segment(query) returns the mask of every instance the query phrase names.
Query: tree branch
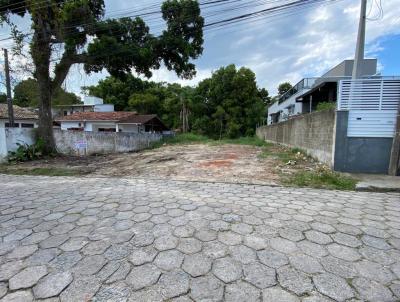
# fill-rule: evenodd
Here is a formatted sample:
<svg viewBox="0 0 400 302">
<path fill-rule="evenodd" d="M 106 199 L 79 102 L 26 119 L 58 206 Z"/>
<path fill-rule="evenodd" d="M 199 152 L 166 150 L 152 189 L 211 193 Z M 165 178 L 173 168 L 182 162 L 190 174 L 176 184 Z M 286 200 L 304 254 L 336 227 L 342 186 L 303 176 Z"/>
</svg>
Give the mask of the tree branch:
<svg viewBox="0 0 400 302">
<path fill-rule="evenodd" d="M 53 80 L 52 81 L 52 92 L 54 92 L 61 86 L 69 72 L 70 68 L 73 64 L 85 63 L 87 60 L 87 55 L 86 53 L 78 54 L 73 50 L 66 50 L 63 55 L 60 61 L 55 67 L 55 72 L 54 70 L 55 75 Z"/>
</svg>

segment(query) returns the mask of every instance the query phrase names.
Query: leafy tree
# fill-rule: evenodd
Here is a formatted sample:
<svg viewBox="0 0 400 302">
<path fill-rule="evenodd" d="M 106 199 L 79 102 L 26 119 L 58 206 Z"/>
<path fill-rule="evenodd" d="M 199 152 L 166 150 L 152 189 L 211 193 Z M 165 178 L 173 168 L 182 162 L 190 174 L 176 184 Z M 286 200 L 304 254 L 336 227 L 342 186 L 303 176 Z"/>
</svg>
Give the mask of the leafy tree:
<svg viewBox="0 0 400 302">
<path fill-rule="evenodd" d="M 161 35 L 157 37 L 151 34 L 149 28 L 141 18 L 125 18 L 104 20 L 104 0 L 21 0 L 0 0 L 0 24 L 9 24 L 15 41 L 21 51 L 24 41 L 24 35 L 13 21 L 12 15 L 24 16 L 29 15 L 33 34 L 30 42 L 30 52 L 35 69 L 34 76 L 38 83 L 39 91 L 39 136 L 44 139 L 47 152 L 52 152 L 55 148 L 52 126 L 51 104 L 55 94 L 61 86 L 73 64 L 82 63 L 86 72 L 98 72 L 105 69 L 113 76 L 122 77 L 133 70 L 147 76 L 151 76 L 151 70 L 159 68 L 162 62 L 169 70 L 173 70 L 180 76 L 190 79 L 195 73 L 195 67 L 191 60 L 202 54 L 203 34 L 202 30 L 204 21 L 200 14 L 200 10 L 198 2 L 194 0 L 168 0 L 161 5 L 162 18 L 166 21 L 166 28 Z M 56 51 L 63 51 L 58 61 Z"/>
<path fill-rule="evenodd" d="M 236 69 L 235 65 L 231 65 L 221 68 L 213 73 L 212 77 L 199 83 L 196 93 L 198 94 L 198 101 L 202 102 L 202 106 L 203 112 L 197 113 L 200 120 L 195 122 L 193 128 L 197 131 L 214 138 L 225 137 L 233 137 L 253 135 L 255 130 L 256 124 L 262 121 L 265 110 L 265 104 L 261 95 L 265 95 L 266 91 L 259 92 L 256 82 L 255 75 L 250 69 L 246 68 Z"/>
<path fill-rule="evenodd" d="M 0 103 L 7 103 L 7 97 L 5 93 L 0 93 Z"/>
<path fill-rule="evenodd" d="M 288 91 L 293 87 L 289 82 L 283 82 L 285 83 L 281 83 L 278 87 L 278 92 L 279 96 L 283 95 L 284 94 Z"/>
<path fill-rule="evenodd" d="M 14 95 L 13 104 L 23 107 L 38 107 L 40 102 L 39 89 L 37 81 L 34 79 L 30 78 L 20 82 L 15 86 L 14 91 Z M 79 97 L 73 93 L 67 92 L 63 88 L 58 88 L 54 94 L 53 101 L 53 105 L 63 105 L 76 104 L 81 102 Z"/>
</svg>

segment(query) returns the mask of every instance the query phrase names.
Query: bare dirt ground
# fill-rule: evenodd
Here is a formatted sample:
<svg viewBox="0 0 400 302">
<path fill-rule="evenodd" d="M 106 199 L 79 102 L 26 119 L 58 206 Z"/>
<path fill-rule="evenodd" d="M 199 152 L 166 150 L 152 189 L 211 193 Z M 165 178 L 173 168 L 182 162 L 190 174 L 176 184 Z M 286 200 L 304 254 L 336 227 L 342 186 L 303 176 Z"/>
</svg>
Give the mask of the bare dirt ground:
<svg viewBox="0 0 400 302">
<path fill-rule="evenodd" d="M 153 178 L 165 178 L 179 180 L 209 181 L 243 183 L 266 184 L 280 184 L 282 176 L 293 173 L 301 169 L 312 169 L 316 164 L 310 159 L 303 158 L 296 160 L 296 165 L 288 165 L 274 154 L 280 154 L 283 147 L 275 146 L 269 147 L 268 156 L 261 156 L 264 147 L 230 144 L 221 145 L 199 144 L 191 144 L 189 145 L 167 145 L 160 148 L 133 153 L 129 153 L 83 157 L 58 157 L 53 159 L 22 163 L 8 169 L 24 169 L 46 168 L 57 169 L 70 169 L 79 173 L 94 176 L 132 177 Z"/>
</svg>

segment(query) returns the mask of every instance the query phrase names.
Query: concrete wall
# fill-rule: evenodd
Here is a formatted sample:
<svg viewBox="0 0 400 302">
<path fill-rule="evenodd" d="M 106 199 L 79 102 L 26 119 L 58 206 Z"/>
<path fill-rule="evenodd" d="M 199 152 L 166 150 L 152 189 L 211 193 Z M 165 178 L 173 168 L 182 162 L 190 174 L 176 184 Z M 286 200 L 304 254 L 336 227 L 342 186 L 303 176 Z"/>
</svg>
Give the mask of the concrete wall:
<svg viewBox="0 0 400 302">
<path fill-rule="evenodd" d="M 265 140 L 280 143 L 292 147 L 297 147 L 303 149 L 310 155 L 327 164 L 332 165 L 333 163 L 333 154 L 332 154 L 334 139 L 335 110 L 332 110 L 315 112 L 294 117 L 284 122 L 258 128 L 256 132 L 258 137 Z"/>
<path fill-rule="evenodd" d="M 122 133 L 92 132 L 70 131 L 54 130 L 54 134 L 58 151 L 65 154 L 75 155 L 76 154 L 84 154 L 113 153 L 135 151 L 141 150 L 148 147 L 151 143 L 161 139 L 163 135 L 148 133 Z"/>
<path fill-rule="evenodd" d="M 335 153 L 335 158 L 334 169 L 337 171 L 357 173 L 374 173 L 387 174 L 390 160 L 390 156 L 393 139 L 385 137 L 347 137 L 348 125 L 348 121 L 349 111 L 337 111 Z"/>
<path fill-rule="evenodd" d="M 5 161 L 7 156 L 9 152 L 15 151 L 18 147 L 18 143 L 21 144 L 26 144 L 30 145 L 34 143 L 35 139 L 35 130 L 31 128 L 6 128 L 0 127 L 0 162 Z"/>
</svg>

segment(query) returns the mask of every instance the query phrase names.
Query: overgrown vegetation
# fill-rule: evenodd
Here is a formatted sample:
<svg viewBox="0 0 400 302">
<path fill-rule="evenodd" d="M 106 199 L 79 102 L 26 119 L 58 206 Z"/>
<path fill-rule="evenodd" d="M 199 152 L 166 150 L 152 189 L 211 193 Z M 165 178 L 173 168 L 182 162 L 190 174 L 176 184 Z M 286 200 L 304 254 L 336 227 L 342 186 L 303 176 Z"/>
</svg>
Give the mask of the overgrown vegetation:
<svg viewBox="0 0 400 302">
<path fill-rule="evenodd" d="M 275 157 L 279 158 L 283 163 L 288 164 L 295 163 L 300 160 L 305 160 L 309 158 L 303 150 L 299 148 L 287 148 L 283 147 L 279 149 L 279 152 L 275 151 L 272 151 L 270 147 L 274 146 L 274 145 L 270 143 L 268 144 L 267 142 L 267 144 L 260 155 L 259 156 L 260 158 Z"/>
<path fill-rule="evenodd" d="M 153 143 L 152 148 L 156 148 L 160 147 L 164 145 L 188 144 L 199 143 L 205 143 L 214 145 L 227 144 L 249 145 L 262 147 L 265 146 L 270 146 L 271 144 L 264 141 L 255 136 L 247 137 L 242 137 L 235 139 L 223 139 L 219 140 L 208 138 L 207 136 L 191 133 L 182 133 L 184 134 L 179 134 L 172 137 L 165 138 L 160 141 Z"/>
<path fill-rule="evenodd" d="M 334 102 L 322 102 L 317 104 L 316 111 L 322 111 L 327 110 L 336 109 L 336 103 Z"/>
<path fill-rule="evenodd" d="M 213 139 L 234 138 L 254 135 L 256 126 L 265 119 L 266 105 L 271 101 L 267 90 L 258 88 L 254 72 L 247 68 L 237 68 L 233 64 L 219 69 L 213 73 L 211 77 L 200 82 L 197 87 L 183 87 L 178 84 L 157 83 L 140 79 L 131 75 L 127 76 L 123 81 L 111 76 L 101 81 L 95 86 L 84 87 L 88 93 L 102 98 L 107 102 L 115 105 L 116 110 L 129 110 L 136 111 L 141 114 L 157 114 L 167 126 L 173 129 L 182 128 L 183 120 L 187 121 L 188 129 L 194 133 L 204 135 Z"/>
<path fill-rule="evenodd" d="M 8 159 L 9 162 L 22 162 L 40 159 L 44 156 L 45 144 L 44 140 L 43 140 L 39 138 L 35 143 L 35 144 L 30 145 L 17 143 L 18 147 L 16 151 L 9 152 Z"/>
<path fill-rule="evenodd" d="M 76 170 L 68 168 L 51 168 L 45 167 L 27 168 L 19 167 L 17 168 L 11 167 L 8 165 L 1 165 L 0 168 L 0 173 L 10 174 L 17 175 L 26 175 L 49 176 L 77 176 L 87 174 L 87 172 L 83 172 L 79 170 Z"/>
<path fill-rule="evenodd" d="M 287 185 L 293 186 L 304 187 L 309 187 L 325 189 L 346 190 L 355 190 L 355 188 L 357 181 L 356 179 L 352 178 L 330 170 L 329 168 L 321 168 L 314 171 L 299 171 L 292 175 L 283 179 L 283 183 Z"/>
</svg>

